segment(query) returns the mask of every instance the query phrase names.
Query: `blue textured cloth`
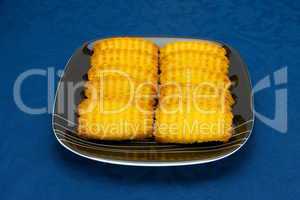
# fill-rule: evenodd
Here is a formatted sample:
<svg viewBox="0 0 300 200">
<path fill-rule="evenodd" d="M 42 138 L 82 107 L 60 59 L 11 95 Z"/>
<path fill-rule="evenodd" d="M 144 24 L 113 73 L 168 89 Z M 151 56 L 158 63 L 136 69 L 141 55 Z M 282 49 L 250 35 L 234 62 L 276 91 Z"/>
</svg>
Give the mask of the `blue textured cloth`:
<svg viewBox="0 0 300 200">
<path fill-rule="evenodd" d="M 0 147 L 0 199 L 61 199 L 155 199 L 159 198 L 176 200 L 187 199 L 299 199 L 300 191 L 300 146 L 299 121 L 300 23 L 300 1 L 275 0 L 263 1 L 182 1 L 178 0 L 160 1 L 106 0 L 98 1 L 90 0 L 82 1 L 56 0 L 48 1 L 0 0 L 0 60 L 2 75 L 0 82 L 0 130 L 1 134 Z M 113 35 L 170 36 L 187 36 L 217 40 L 230 44 L 239 51 L 247 64 L 254 84 L 267 75 L 284 66 L 288 66 L 288 84 L 280 87 L 288 87 L 289 96 L 288 107 L 288 131 L 285 135 L 274 130 L 257 119 L 253 133 L 245 148 L 228 158 L 211 164 L 185 167 L 161 168 L 149 168 L 127 167 L 98 163 L 76 156 L 59 145 L 52 134 L 50 114 L 36 115 L 29 115 L 19 110 L 13 100 L 13 83 L 20 73 L 32 68 L 46 69 L 52 66 L 57 70 L 62 69 L 76 47 L 89 40 Z M 22 96 L 25 103 L 33 107 L 47 106 L 47 80 L 42 76 L 35 76 L 26 80 L 22 86 Z M 255 95 L 255 106 L 257 111 L 267 116 L 274 117 L 274 91 L 277 87 L 273 86 Z"/>
</svg>

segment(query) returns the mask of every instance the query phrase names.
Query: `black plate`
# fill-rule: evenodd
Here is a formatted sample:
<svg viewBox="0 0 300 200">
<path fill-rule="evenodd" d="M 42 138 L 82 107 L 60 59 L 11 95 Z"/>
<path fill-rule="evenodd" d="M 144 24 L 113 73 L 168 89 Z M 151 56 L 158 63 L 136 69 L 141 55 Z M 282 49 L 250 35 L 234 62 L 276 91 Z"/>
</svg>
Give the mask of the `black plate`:
<svg viewBox="0 0 300 200">
<path fill-rule="evenodd" d="M 90 58 L 93 42 L 84 45 L 75 51 L 66 66 L 63 76 L 60 81 L 57 90 L 53 115 L 53 130 L 56 137 L 63 146 L 73 152 L 81 156 L 95 160 L 100 161 L 117 164 L 147 166 L 167 166 L 184 165 L 205 163 L 221 159 L 235 152 L 245 144 L 251 133 L 253 125 L 254 116 L 252 106 L 252 90 L 249 76 L 246 65 L 241 58 L 238 52 L 228 45 L 221 43 L 227 51 L 227 55 L 230 61 L 229 75 L 234 84 L 231 90 L 233 96 L 236 102 L 233 106 L 234 120 L 234 133 L 229 142 L 223 144 L 215 142 L 189 145 L 175 144 L 158 144 L 152 139 L 141 141 L 125 141 L 121 142 L 103 141 L 92 141 L 79 138 L 76 134 L 77 126 L 76 128 L 77 120 L 76 107 L 84 98 L 83 85 L 75 85 L 87 79 L 87 72 L 90 67 Z M 195 40 L 197 39 L 174 38 L 146 38 L 161 46 L 169 42 L 181 40 Z M 78 87 L 73 94 L 67 94 L 67 88 Z"/>
</svg>

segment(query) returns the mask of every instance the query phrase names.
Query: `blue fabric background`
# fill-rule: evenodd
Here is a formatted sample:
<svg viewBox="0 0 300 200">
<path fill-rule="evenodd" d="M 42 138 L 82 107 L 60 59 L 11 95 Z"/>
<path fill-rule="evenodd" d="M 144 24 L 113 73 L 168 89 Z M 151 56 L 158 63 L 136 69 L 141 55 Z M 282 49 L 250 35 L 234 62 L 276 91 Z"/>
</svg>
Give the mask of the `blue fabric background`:
<svg viewBox="0 0 300 200">
<path fill-rule="evenodd" d="M 299 199 L 300 169 L 299 99 L 300 45 L 300 1 L 295 0 L 233 1 L 196 1 L 191 0 L 139 1 L 104 0 L 100 1 L 89 0 L 83 1 L 56 0 L 48 1 L 0 0 L 0 63 L 1 67 L 0 92 L 0 124 L 1 128 L 0 153 L 0 199 L 86 199 L 163 199 L 280 199 Z M 113 35 L 171 36 L 189 36 L 223 41 L 238 49 L 248 65 L 253 83 L 283 66 L 288 65 L 289 115 L 289 125 L 287 134 L 279 133 L 257 120 L 251 138 L 244 148 L 230 157 L 211 164 L 186 167 L 160 168 L 143 168 L 118 166 L 99 163 L 87 160 L 72 154 L 58 144 L 52 133 L 50 114 L 38 115 L 29 115 L 22 112 L 17 108 L 13 100 L 13 82 L 21 72 L 31 68 L 45 68 L 53 66 L 56 70 L 62 69 L 74 50 L 85 41 Z M 37 107 L 47 105 L 47 83 L 44 77 L 36 77 L 27 79 L 22 88 L 23 98 L 26 104 Z M 259 112 L 271 117 L 274 115 L 274 87 L 255 95 L 255 106 Z"/>
</svg>

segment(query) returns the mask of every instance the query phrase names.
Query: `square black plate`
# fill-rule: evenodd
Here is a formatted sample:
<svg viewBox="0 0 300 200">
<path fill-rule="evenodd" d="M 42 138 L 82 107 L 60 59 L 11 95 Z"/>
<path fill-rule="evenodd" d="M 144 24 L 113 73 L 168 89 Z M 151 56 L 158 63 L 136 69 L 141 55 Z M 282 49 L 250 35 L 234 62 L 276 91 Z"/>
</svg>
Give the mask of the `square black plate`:
<svg viewBox="0 0 300 200">
<path fill-rule="evenodd" d="M 172 166 L 198 164 L 210 162 L 221 159 L 230 155 L 242 147 L 248 139 L 252 131 L 254 119 L 253 108 L 252 89 L 249 74 L 245 64 L 237 51 L 228 45 L 219 42 L 226 49 L 228 57 L 230 61 L 229 76 L 234 84 L 231 90 L 232 94 L 236 101 L 233 107 L 234 121 L 234 134 L 228 143 L 220 143 L 214 142 L 188 145 L 176 144 L 158 144 L 152 139 L 140 141 L 124 141 L 120 142 L 104 141 L 91 141 L 80 138 L 76 135 L 77 127 L 77 121 L 76 106 L 83 100 L 84 96 L 82 85 L 77 88 L 73 94 L 68 94 L 67 87 L 74 87 L 87 78 L 87 72 L 90 67 L 90 57 L 94 42 L 90 42 L 77 49 L 69 60 L 65 68 L 64 73 L 59 83 L 57 90 L 53 114 L 53 131 L 59 143 L 69 150 L 79 155 L 93 160 L 117 164 L 143 166 Z M 176 38 L 164 38 L 158 37 L 156 38 L 145 38 L 161 46 L 169 42 L 187 40 L 196 40 L 198 39 Z"/>
</svg>

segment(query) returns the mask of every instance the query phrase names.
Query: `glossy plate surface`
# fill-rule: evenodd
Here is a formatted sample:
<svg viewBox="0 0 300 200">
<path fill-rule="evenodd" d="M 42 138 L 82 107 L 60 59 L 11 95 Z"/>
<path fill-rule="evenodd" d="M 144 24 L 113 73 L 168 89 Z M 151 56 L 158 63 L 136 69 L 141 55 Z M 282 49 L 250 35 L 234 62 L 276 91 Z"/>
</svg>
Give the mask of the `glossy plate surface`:
<svg viewBox="0 0 300 200">
<path fill-rule="evenodd" d="M 233 136 L 228 143 L 218 143 L 216 142 L 190 145 L 174 144 L 157 144 L 154 140 L 114 142 L 104 141 L 90 141 L 77 137 L 76 133 L 77 127 L 76 128 L 77 120 L 76 107 L 84 97 L 83 88 L 82 82 L 87 79 L 87 72 L 90 67 L 90 57 L 94 42 L 90 42 L 75 51 L 66 66 L 63 76 L 60 81 L 57 89 L 52 121 L 53 129 L 55 135 L 60 144 L 69 150 L 79 155 L 93 160 L 116 164 L 140 166 L 173 166 L 197 164 L 205 163 L 215 161 L 227 157 L 242 147 L 250 137 L 254 121 L 254 116 L 252 106 L 253 102 L 252 97 L 252 89 L 250 79 L 246 65 L 241 58 L 238 52 L 226 44 L 222 44 L 227 51 L 227 55 L 230 61 L 229 75 L 234 84 L 231 90 L 236 102 L 233 106 L 234 122 L 233 126 L 234 130 Z M 197 39 L 173 38 L 146 38 L 161 46 L 172 41 L 193 40 Z M 70 87 L 77 88 L 73 94 L 67 94 Z"/>
</svg>

